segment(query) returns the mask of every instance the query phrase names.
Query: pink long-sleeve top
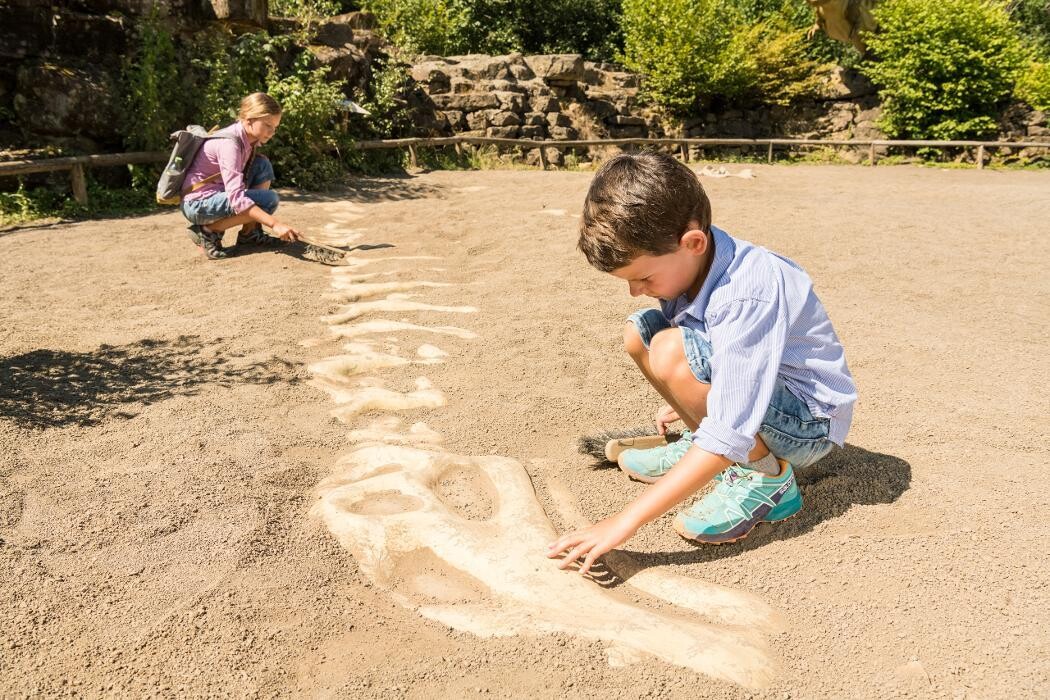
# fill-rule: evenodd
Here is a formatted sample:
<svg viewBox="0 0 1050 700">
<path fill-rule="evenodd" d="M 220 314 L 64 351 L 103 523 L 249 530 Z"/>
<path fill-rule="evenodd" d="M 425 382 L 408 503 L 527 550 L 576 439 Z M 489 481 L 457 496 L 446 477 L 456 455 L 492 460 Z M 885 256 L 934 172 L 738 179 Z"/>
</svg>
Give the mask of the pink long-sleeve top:
<svg viewBox="0 0 1050 700">
<path fill-rule="evenodd" d="M 183 190 L 183 200 L 204 199 L 220 192 L 226 192 L 230 204 L 236 214 L 244 213 L 255 204 L 245 193 L 246 186 L 244 170 L 253 152 L 242 123 L 238 121 L 211 135 L 233 136 L 235 138 L 211 138 L 204 143 L 196 155 L 184 181 Z M 193 185 L 220 172 L 222 176 L 207 183 L 195 191 L 189 192 Z"/>
</svg>

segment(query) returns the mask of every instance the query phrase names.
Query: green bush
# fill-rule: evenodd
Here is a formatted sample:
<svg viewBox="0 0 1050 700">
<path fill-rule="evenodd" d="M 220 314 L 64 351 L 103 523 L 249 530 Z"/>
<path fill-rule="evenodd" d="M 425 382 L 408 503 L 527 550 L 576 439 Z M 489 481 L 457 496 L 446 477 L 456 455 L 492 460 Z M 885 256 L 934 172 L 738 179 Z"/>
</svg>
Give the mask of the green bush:
<svg viewBox="0 0 1050 700">
<path fill-rule="evenodd" d="M 579 53 L 596 60 L 610 59 L 619 48 L 619 0 L 370 0 L 364 4 L 376 17 L 388 38 L 407 53 L 445 55 L 473 53 L 502 54 L 513 52 L 536 53 Z"/>
<path fill-rule="evenodd" d="M 1024 36 L 1045 49 L 1050 49 L 1050 0 L 1012 0 L 1008 6 L 1012 16 L 1019 25 Z"/>
<path fill-rule="evenodd" d="M 1043 61 L 1034 60 L 1030 62 L 1018 77 L 1014 92 L 1015 97 L 1040 110 L 1050 110 L 1050 63 Z"/>
<path fill-rule="evenodd" d="M 627 67 L 643 74 L 645 95 L 654 102 L 675 111 L 686 112 L 719 99 L 735 102 L 761 102 L 783 104 L 813 92 L 818 84 L 818 64 L 809 57 L 804 32 L 782 12 L 769 12 L 756 19 L 754 13 L 760 10 L 755 3 L 744 3 L 739 0 L 623 0 L 624 62 Z"/>
<path fill-rule="evenodd" d="M 1019 37 L 1003 3 L 989 0 L 884 0 L 874 7 L 880 31 L 868 37 L 868 44 L 875 58 L 863 64 L 863 70 L 879 88 L 883 110 L 882 129 L 893 138 L 955 139 L 982 136 L 995 130 L 996 104 L 1009 94 L 1025 54 Z"/>
</svg>

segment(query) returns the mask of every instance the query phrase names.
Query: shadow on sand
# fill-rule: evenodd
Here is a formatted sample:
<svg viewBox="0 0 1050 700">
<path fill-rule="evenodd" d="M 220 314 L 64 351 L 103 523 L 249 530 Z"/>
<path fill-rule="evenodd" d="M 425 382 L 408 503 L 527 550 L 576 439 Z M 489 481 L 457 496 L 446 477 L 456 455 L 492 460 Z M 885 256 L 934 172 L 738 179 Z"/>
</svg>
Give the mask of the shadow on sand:
<svg viewBox="0 0 1050 700">
<path fill-rule="evenodd" d="M 151 404 L 171 397 L 196 394 L 202 385 L 230 386 L 243 383 L 266 384 L 297 381 L 296 366 L 277 358 L 258 364 L 245 363 L 222 348 L 222 338 L 205 342 L 194 336 L 181 336 L 174 340 L 143 340 L 123 346 L 101 345 L 96 351 L 84 353 L 41 349 L 0 360 L 0 420 L 10 420 L 20 426 L 38 429 L 71 426 L 91 426 L 109 417 L 132 418 L 135 405 Z"/>
<path fill-rule="evenodd" d="M 894 502 L 910 487 L 912 469 L 909 463 L 897 457 L 869 451 L 847 443 L 845 448 L 835 450 L 816 464 L 796 471 L 796 478 L 804 499 L 804 507 L 798 514 L 787 520 L 776 524 L 761 523 L 744 539 L 732 544 L 690 546 L 683 551 L 651 553 L 630 551 L 630 555 L 642 567 L 666 564 L 687 564 L 712 561 L 741 554 L 773 541 L 790 539 L 810 531 L 819 523 L 841 516 L 853 505 L 874 505 Z"/>
<path fill-rule="evenodd" d="M 307 193 L 294 191 L 281 191 L 282 201 L 303 203 L 318 202 L 346 202 L 369 203 L 443 197 L 443 189 L 422 182 L 417 178 L 407 174 L 392 174 L 383 176 L 367 177 L 354 177 L 347 182 L 346 187 L 320 192 Z"/>
</svg>

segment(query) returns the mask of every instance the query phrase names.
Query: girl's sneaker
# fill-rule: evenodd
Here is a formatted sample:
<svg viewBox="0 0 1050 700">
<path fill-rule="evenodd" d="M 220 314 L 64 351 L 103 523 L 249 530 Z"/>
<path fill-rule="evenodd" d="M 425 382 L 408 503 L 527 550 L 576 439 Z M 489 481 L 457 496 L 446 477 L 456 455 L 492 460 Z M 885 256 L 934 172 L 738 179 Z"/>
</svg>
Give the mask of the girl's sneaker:
<svg viewBox="0 0 1050 700">
<path fill-rule="evenodd" d="M 760 522 L 771 522 L 789 518 L 801 510 L 803 501 L 790 464 L 783 460 L 778 460 L 782 468 L 778 476 L 772 476 L 737 465 L 732 465 L 722 473 L 722 478 L 711 493 L 676 515 L 673 526 L 682 537 L 704 543 L 719 544 L 733 542 L 743 538 Z"/>
<path fill-rule="evenodd" d="M 628 449 L 621 452 L 617 458 L 618 465 L 631 479 L 647 483 L 653 483 L 666 473 L 685 455 L 692 443 L 692 433 L 688 430 L 683 430 L 680 439 L 672 443 L 647 449 Z"/>
<path fill-rule="evenodd" d="M 209 231 L 202 226 L 197 226 L 196 231 L 199 236 L 199 247 L 207 258 L 212 260 L 225 258 L 229 256 L 222 245 L 223 234 L 220 232 L 215 232 Z"/>
<path fill-rule="evenodd" d="M 262 227 L 257 225 L 249 229 L 242 228 L 237 237 L 237 245 L 252 245 L 262 247 L 274 247 L 285 243 L 277 237 L 270 236 L 263 232 Z"/>
</svg>

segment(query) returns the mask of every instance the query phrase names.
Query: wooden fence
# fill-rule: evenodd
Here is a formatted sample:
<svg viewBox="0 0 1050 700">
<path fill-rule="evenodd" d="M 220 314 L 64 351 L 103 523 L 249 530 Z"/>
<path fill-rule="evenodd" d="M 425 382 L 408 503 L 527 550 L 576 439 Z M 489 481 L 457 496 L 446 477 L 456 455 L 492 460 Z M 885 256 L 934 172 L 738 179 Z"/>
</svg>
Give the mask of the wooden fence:
<svg viewBox="0 0 1050 700">
<path fill-rule="evenodd" d="M 862 140 L 778 139 L 686 138 L 642 138 L 546 141 L 470 136 L 454 136 L 430 138 L 411 138 L 356 142 L 353 147 L 359 150 L 407 148 L 412 166 L 418 165 L 417 148 L 453 147 L 461 154 L 463 145 L 489 145 L 539 150 L 540 163 L 545 171 L 549 166 L 547 148 L 559 149 L 610 146 L 631 148 L 648 146 L 677 147 L 687 163 L 690 158 L 690 146 L 699 148 L 738 147 L 767 148 L 767 162 L 774 163 L 774 149 L 791 150 L 799 147 L 868 148 L 868 165 L 874 166 L 877 161 L 877 148 L 953 148 L 976 149 L 975 160 L 977 169 L 983 169 L 988 149 L 1050 148 L 1050 142 L 1010 141 Z M 166 162 L 168 152 L 130 152 L 125 153 L 0 162 L 0 177 L 37 173 L 69 171 L 73 196 L 81 204 L 87 204 L 85 168 Z"/>
</svg>

